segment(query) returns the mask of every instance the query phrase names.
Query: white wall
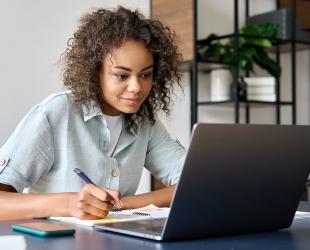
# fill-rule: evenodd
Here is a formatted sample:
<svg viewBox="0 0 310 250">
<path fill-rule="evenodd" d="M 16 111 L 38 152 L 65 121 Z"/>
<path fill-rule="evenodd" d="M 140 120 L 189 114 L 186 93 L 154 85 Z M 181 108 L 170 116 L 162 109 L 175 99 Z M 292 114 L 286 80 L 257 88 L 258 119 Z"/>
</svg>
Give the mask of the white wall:
<svg viewBox="0 0 310 250">
<path fill-rule="evenodd" d="M 60 0 L 47 1 L 33 0 L 6 0 L 0 2 L 0 28 L 1 32 L 0 47 L 0 109 L 1 119 L 0 134 L 0 145 L 2 145 L 20 120 L 30 108 L 51 93 L 60 90 L 62 86 L 60 68 L 56 65 L 61 54 L 65 51 L 67 40 L 72 36 L 80 16 L 90 9 L 99 7 L 110 8 L 118 5 L 122 5 L 133 9 L 138 8 L 149 17 L 149 0 L 134 0 L 130 1 L 120 0 L 115 1 L 111 0 L 68 0 L 64 1 Z"/>
<path fill-rule="evenodd" d="M 62 87 L 60 67 L 56 65 L 61 54 L 65 51 L 67 40 L 72 36 L 80 16 L 91 8 L 96 8 L 100 7 L 107 8 L 115 7 L 119 5 L 133 9 L 140 9 L 148 18 L 150 15 L 150 7 L 149 0 L 133 0 L 129 1 L 123 0 L 55 0 L 51 1 L 33 0 L 5 0 L 0 2 L 0 29 L 1 33 L 0 46 L 0 127 L 0 145 L 2 145 L 13 131 L 18 123 L 30 108 L 34 105 L 38 103 L 51 93 L 59 91 Z M 150 185 L 149 177 L 145 176 L 138 192 L 147 191 Z"/>
</svg>

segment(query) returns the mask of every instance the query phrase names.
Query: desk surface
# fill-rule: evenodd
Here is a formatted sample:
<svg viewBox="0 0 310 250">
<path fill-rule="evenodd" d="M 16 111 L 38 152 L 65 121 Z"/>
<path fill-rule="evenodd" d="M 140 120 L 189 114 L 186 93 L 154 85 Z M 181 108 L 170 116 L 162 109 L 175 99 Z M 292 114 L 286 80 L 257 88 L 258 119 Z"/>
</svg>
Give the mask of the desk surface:
<svg viewBox="0 0 310 250">
<path fill-rule="evenodd" d="M 32 250 L 39 249 L 49 250 L 70 249 L 90 249 L 104 249 L 115 250 L 124 249 L 128 250 L 153 249 L 161 250 L 170 249 L 221 249 L 238 250 L 249 249 L 253 250 L 264 249 L 298 250 L 303 249 L 310 249 L 310 219 L 294 221 L 290 228 L 273 232 L 262 233 L 213 238 L 187 241 L 171 242 L 160 242 L 105 232 L 95 230 L 89 227 L 73 226 L 76 230 L 75 236 L 66 236 L 51 238 L 42 238 L 30 235 L 24 234 L 26 240 L 27 248 Z M 16 223 L 35 221 L 42 221 L 40 220 L 25 220 L 21 221 L 8 221 L 0 222 L 0 235 L 16 235 L 21 233 L 11 231 L 11 224 Z M 299 210 L 306 211 L 310 211 L 310 203 L 301 203 Z"/>
</svg>

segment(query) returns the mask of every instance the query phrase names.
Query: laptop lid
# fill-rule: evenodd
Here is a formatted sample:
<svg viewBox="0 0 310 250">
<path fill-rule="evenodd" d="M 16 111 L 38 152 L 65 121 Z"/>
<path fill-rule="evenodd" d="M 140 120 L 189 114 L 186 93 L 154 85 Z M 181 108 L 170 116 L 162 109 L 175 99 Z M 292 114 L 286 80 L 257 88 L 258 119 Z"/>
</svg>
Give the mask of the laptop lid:
<svg viewBox="0 0 310 250">
<path fill-rule="evenodd" d="M 164 237 L 166 240 L 256 232 L 274 230 L 287 227 L 291 224 L 308 176 L 310 167 L 310 126 L 238 125 L 198 124 L 193 134 L 181 178 L 176 191 L 169 218 L 166 225 Z"/>
<path fill-rule="evenodd" d="M 244 125 L 212 124 L 198 124 L 193 131 L 191 142 L 184 165 L 183 171 L 174 196 L 170 213 L 161 236 L 154 239 L 167 240 L 180 240 L 214 236 L 256 232 L 269 231 L 287 227 L 291 224 L 306 182 L 310 168 L 310 126 Z M 122 225 L 114 222 L 114 225 L 105 225 L 104 229 L 113 231 Z"/>
</svg>

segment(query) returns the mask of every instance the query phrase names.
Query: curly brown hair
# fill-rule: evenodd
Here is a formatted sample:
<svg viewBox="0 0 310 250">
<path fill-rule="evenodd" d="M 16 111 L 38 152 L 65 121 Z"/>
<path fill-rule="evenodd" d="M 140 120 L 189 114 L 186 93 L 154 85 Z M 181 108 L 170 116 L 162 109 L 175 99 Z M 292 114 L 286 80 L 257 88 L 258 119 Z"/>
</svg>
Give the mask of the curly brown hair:
<svg viewBox="0 0 310 250">
<path fill-rule="evenodd" d="M 133 114 L 125 114 L 127 128 L 134 128 L 147 117 L 153 125 L 155 122 L 154 112 L 162 110 L 168 115 L 170 113 L 171 95 L 176 84 L 181 87 L 181 74 L 179 70 L 179 66 L 182 60 L 182 57 L 178 50 L 176 43 L 176 35 L 169 27 L 165 26 L 158 20 L 146 19 L 138 10 L 132 11 L 120 6 L 112 11 L 105 9 L 98 9 L 84 15 L 80 20 L 80 24 L 73 37 L 69 39 L 67 48 L 63 56 L 63 61 L 64 65 L 63 70 L 64 85 L 72 91 L 76 103 L 86 103 L 91 99 L 95 101 L 99 104 L 102 104 L 101 90 L 99 76 L 103 58 L 110 53 L 114 49 L 120 47 L 124 41 L 129 40 L 143 41 L 146 47 L 150 50 L 153 55 L 154 61 L 154 83 L 151 91 L 148 97 L 137 112 Z"/>
</svg>

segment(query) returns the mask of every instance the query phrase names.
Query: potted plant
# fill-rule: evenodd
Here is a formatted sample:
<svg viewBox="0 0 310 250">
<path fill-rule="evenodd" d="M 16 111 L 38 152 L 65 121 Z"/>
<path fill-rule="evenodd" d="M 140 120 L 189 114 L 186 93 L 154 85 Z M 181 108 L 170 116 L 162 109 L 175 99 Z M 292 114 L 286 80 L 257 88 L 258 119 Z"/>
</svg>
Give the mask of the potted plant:
<svg viewBox="0 0 310 250">
<path fill-rule="evenodd" d="M 254 63 L 264 69 L 277 79 L 280 77 L 281 71 L 280 65 L 275 61 L 269 57 L 265 49 L 272 47 L 271 39 L 276 36 L 278 29 L 277 25 L 266 23 L 267 24 L 248 25 L 240 30 L 238 38 L 238 58 L 234 50 L 234 38 L 230 38 L 228 42 L 222 44 L 217 34 L 210 34 L 201 44 L 200 42 L 199 53 L 200 59 L 205 60 L 212 60 L 228 64 L 231 72 L 233 74 L 235 70 L 235 65 L 238 65 L 240 70 L 253 72 Z"/>
<path fill-rule="evenodd" d="M 222 43 L 218 35 L 214 34 L 210 34 L 206 39 L 201 42 L 200 41 L 199 54 L 201 60 L 214 61 L 226 64 L 231 73 L 234 74 L 237 66 L 242 71 L 254 72 L 254 63 L 264 69 L 277 79 L 279 79 L 281 73 L 281 69 L 279 64 L 271 58 L 270 58 L 265 49 L 271 48 L 273 46 L 271 40 L 273 38 L 277 35 L 278 29 L 277 25 L 269 23 L 264 24 L 248 25 L 241 29 L 238 36 L 238 57 L 234 50 L 234 37 L 231 37 L 226 43 Z M 238 92 L 239 100 L 247 100 L 247 87 L 245 82 L 242 77 L 238 81 L 237 88 L 232 83 L 231 88 L 231 94 L 234 98 L 236 90 Z M 213 82 L 211 82 L 211 90 L 213 87 Z"/>
</svg>

